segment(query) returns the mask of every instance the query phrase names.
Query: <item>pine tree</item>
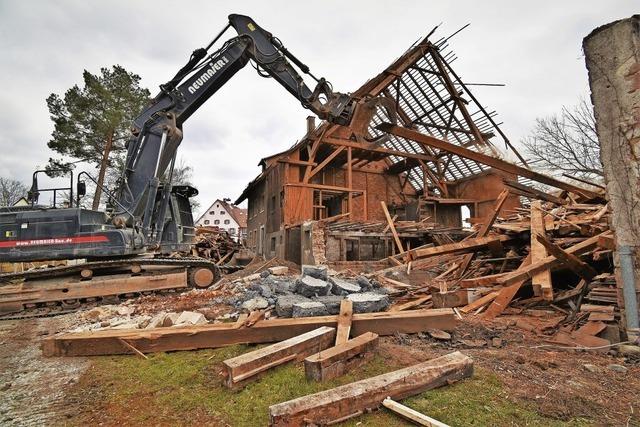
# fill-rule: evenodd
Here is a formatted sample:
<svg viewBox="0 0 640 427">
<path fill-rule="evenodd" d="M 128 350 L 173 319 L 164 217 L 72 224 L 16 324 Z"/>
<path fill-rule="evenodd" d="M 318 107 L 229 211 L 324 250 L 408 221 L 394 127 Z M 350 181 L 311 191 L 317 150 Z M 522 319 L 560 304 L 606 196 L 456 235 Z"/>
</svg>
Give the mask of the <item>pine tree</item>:
<svg viewBox="0 0 640 427">
<path fill-rule="evenodd" d="M 111 69 L 102 67 L 100 75 L 94 75 L 84 69 L 83 76 L 84 87 L 76 85 L 66 91 L 63 97 L 52 93 L 47 99 L 47 105 L 55 126 L 48 147 L 63 157 L 57 159 L 49 158 L 48 170 L 60 169 L 64 171 L 70 170 L 75 162 L 82 161 L 94 164 L 99 169 L 97 181 L 99 185 L 95 191 L 92 208 L 98 210 L 102 193 L 100 186 L 104 186 L 107 168 L 113 165 L 113 156 L 124 151 L 126 142 L 129 138 L 131 121 L 143 108 L 148 102 L 150 94 L 148 90 L 140 87 L 140 76 L 129 72 L 119 65 L 114 65 Z"/>
</svg>

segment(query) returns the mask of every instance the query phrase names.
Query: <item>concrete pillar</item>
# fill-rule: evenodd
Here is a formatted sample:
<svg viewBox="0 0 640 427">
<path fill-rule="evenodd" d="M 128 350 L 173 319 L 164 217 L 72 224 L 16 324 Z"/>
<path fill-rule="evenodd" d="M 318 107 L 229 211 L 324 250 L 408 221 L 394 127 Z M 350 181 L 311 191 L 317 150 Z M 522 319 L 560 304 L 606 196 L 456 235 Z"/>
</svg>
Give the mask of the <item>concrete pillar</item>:
<svg viewBox="0 0 640 427">
<path fill-rule="evenodd" d="M 617 21 L 597 28 L 582 41 L 591 90 L 591 98 L 595 110 L 596 126 L 601 148 L 601 155 L 611 213 L 611 227 L 615 231 L 616 247 L 616 275 L 621 303 L 625 306 L 624 314 L 628 334 L 632 337 L 638 334 L 637 296 L 640 291 L 640 182 L 640 15 L 635 15 L 630 18 Z"/>
</svg>

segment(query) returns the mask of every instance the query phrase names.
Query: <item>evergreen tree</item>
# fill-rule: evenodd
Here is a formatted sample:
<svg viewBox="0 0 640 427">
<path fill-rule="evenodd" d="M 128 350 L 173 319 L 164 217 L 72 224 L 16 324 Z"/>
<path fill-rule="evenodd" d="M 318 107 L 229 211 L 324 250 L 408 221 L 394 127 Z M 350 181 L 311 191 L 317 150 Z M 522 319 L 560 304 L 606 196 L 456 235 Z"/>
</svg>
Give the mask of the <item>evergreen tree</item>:
<svg viewBox="0 0 640 427">
<path fill-rule="evenodd" d="M 99 185 L 95 191 L 92 208 L 98 210 L 102 193 L 100 186 L 104 186 L 107 168 L 113 165 L 113 156 L 124 151 L 126 142 L 130 137 L 130 127 L 132 119 L 140 112 L 148 101 L 150 94 L 148 90 L 140 87 L 140 76 L 129 72 L 119 65 L 115 65 L 111 68 L 102 68 L 99 76 L 84 70 L 83 75 L 84 87 L 76 85 L 66 91 L 63 97 L 52 93 L 47 99 L 47 105 L 55 126 L 48 147 L 63 157 L 57 159 L 49 158 L 48 170 L 60 169 L 67 171 L 73 167 L 73 163 L 84 161 L 95 165 L 99 169 L 97 181 Z"/>
</svg>

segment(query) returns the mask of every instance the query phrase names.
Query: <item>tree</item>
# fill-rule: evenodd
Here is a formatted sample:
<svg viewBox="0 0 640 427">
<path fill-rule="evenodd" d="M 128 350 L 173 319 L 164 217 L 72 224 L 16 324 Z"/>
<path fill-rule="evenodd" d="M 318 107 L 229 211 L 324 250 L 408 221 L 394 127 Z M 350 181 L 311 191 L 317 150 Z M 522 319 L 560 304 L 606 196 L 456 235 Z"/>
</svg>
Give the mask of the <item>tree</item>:
<svg viewBox="0 0 640 427">
<path fill-rule="evenodd" d="M 84 69 L 83 76 L 84 87 L 75 85 L 64 93 L 64 97 L 52 93 L 47 99 L 47 104 L 54 126 L 52 137 L 48 143 L 48 147 L 64 157 L 57 159 L 50 158 L 47 167 L 53 175 L 60 174 L 52 171 L 57 168 L 67 172 L 78 161 L 85 161 L 95 165 L 99 169 L 97 181 L 99 185 L 95 190 L 92 209 L 98 209 L 102 193 L 100 186 L 104 186 L 107 168 L 112 165 L 112 153 L 117 154 L 124 151 L 124 144 L 130 136 L 130 122 L 143 108 L 148 101 L 150 94 L 148 90 L 140 87 L 140 76 L 129 72 L 119 65 L 114 65 L 111 69 L 102 67 L 100 75 L 94 75 Z M 76 161 L 67 161 L 67 157 Z"/>
<path fill-rule="evenodd" d="M 27 196 L 28 189 L 26 185 L 19 181 L 13 179 L 0 177 L 0 206 L 11 206 L 17 202 L 21 198 Z"/>
<path fill-rule="evenodd" d="M 581 99 L 578 104 L 570 107 L 563 107 L 561 113 L 544 118 L 538 118 L 532 131 L 522 142 L 532 163 L 551 171 L 559 171 L 587 180 L 601 180 L 603 176 L 602 166 L 600 160 L 600 148 L 595 125 L 595 119 L 592 106 L 585 99 Z"/>
</svg>

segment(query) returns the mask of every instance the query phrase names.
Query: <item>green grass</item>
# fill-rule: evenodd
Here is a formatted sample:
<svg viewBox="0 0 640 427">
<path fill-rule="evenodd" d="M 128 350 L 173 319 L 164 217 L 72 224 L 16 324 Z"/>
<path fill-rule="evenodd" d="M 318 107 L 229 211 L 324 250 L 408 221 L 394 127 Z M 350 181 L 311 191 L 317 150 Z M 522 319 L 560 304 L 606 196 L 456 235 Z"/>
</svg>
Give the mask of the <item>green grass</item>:
<svg viewBox="0 0 640 427">
<path fill-rule="evenodd" d="M 127 421 L 141 424 L 160 419 L 169 424 L 189 424 L 195 413 L 202 417 L 211 417 L 210 424 L 227 423 L 232 426 L 263 426 L 268 424 L 268 409 L 270 405 L 390 371 L 398 368 L 378 356 L 364 366 L 336 380 L 324 383 L 307 381 L 301 364 L 290 364 L 273 369 L 240 391 L 231 391 L 222 385 L 219 362 L 247 351 L 247 346 L 235 346 L 216 350 L 151 354 L 147 360 L 132 356 L 106 357 L 95 358 L 85 381 L 81 381 L 76 392 L 82 394 L 82 386 L 97 389 L 101 405 L 122 414 L 127 414 Z M 498 378 L 487 370 L 477 369 L 473 378 L 403 400 L 404 404 L 450 425 L 461 426 L 486 426 L 539 425 L 544 426 L 587 425 L 586 421 L 578 420 L 566 423 L 540 416 L 530 408 L 508 400 Z M 346 426 L 379 426 L 404 425 L 403 421 L 384 409 L 346 422 Z M 132 401 L 145 401 L 144 405 L 136 405 L 134 410 L 126 412 Z M 79 424 L 83 420 L 69 421 Z"/>
</svg>

